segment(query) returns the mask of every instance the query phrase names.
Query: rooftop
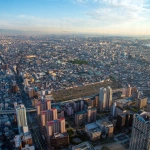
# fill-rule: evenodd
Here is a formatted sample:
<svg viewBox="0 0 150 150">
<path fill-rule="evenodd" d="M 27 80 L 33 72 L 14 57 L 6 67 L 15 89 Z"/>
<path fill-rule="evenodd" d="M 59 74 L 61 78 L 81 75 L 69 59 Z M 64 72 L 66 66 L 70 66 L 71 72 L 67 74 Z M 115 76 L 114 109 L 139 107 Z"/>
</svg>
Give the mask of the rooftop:
<svg viewBox="0 0 150 150">
<path fill-rule="evenodd" d="M 129 101 L 128 99 L 118 99 L 120 100 L 116 100 L 116 102 L 125 104 L 126 103 L 130 102 Z"/>
<path fill-rule="evenodd" d="M 61 110 L 61 107 L 58 105 L 53 105 L 50 107 L 55 108 L 59 111 Z"/>
<path fill-rule="evenodd" d="M 93 123 L 92 123 L 85 125 L 85 129 L 86 128 L 89 130 L 99 127 L 98 126 L 95 122 Z"/>
<path fill-rule="evenodd" d="M 98 120 L 95 122 L 99 125 L 108 126 L 113 125 L 112 122 L 108 121 L 110 120 L 102 119 L 104 120 Z"/>
<path fill-rule="evenodd" d="M 87 111 L 86 110 L 82 110 L 82 111 L 77 112 L 74 114 L 78 115 L 87 113 Z"/>
<path fill-rule="evenodd" d="M 85 141 L 87 142 L 84 142 L 80 144 L 73 147 L 72 150 L 93 150 L 93 149 L 89 142 Z"/>
</svg>

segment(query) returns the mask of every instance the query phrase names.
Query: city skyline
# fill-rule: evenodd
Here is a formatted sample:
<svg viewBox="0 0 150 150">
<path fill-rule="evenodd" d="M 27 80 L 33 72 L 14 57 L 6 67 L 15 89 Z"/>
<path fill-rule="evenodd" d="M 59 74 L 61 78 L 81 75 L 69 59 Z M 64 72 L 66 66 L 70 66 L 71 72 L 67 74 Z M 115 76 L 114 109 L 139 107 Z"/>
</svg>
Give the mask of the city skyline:
<svg viewBox="0 0 150 150">
<path fill-rule="evenodd" d="M 16 0 L 7 0 L 0 3 L 0 29 L 20 30 L 27 31 L 33 31 L 47 33 L 88 33 L 124 35 L 136 36 L 137 35 L 150 35 L 150 23 L 149 19 L 150 15 L 150 1 L 148 0 L 103 0 L 26 0 L 22 1 Z"/>
</svg>

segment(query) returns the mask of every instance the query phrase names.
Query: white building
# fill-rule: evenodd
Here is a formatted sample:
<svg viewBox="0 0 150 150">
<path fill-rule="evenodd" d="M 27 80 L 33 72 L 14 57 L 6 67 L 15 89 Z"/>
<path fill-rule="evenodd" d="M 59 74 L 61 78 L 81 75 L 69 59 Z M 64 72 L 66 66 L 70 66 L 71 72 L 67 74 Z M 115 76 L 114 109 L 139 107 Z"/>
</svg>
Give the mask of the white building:
<svg viewBox="0 0 150 150">
<path fill-rule="evenodd" d="M 23 131 L 23 126 L 27 126 L 27 122 L 26 113 L 26 107 L 25 109 L 24 105 L 19 105 L 16 109 L 17 122 L 18 126 L 19 133 L 22 133 Z"/>
<path fill-rule="evenodd" d="M 107 92 L 106 88 L 100 88 L 99 97 L 99 101 L 100 111 L 104 111 L 106 108 L 106 104 Z"/>
<path fill-rule="evenodd" d="M 141 112 L 143 113 L 134 115 L 133 125 L 132 128 L 132 132 L 130 142 L 129 150 L 150 150 L 150 112 Z"/>
</svg>

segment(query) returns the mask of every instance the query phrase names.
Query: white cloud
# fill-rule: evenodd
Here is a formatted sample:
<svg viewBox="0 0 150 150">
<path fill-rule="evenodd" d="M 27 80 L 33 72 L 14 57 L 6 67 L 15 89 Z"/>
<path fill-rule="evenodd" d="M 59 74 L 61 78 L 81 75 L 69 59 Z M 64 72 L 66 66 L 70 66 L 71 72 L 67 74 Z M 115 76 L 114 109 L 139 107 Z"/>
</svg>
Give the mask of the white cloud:
<svg viewBox="0 0 150 150">
<path fill-rule="evenodd" d="M 144 21 L 149 19 L 150 18 L 146 17 L 146 13 L 147 15 L 150 11 L 146 6 L 145 0 L 101 0 L 101 4 L 98 8 L 87 13 L 87 15 L 88 15 L 94 19 L 102 21 L 106 24 L 109 22 L 116 24 L 121 23 L 128 23 L 139 22 Z M 100 4 L 100 0 L 94 0 L 92 1 L 99 2 Z"/>
<path fill-rule="evenodd" d="M 122 32 L 126 33 L 128 31 L 129 33 L 133 31 L 134 30 L 135 34 L 141 27 L 144 32 L 149 31 L 150 34 L 150 26 L 149 28 L 150 22 L 149 20 L 150 16 L 150 11 L 147 4 L 145 0 L 63 0 L 66 1 L 71 1 L 75 3 L 80 4 L 86 5 L 89 10 L 88 12 L 85 12 L 87 15 L 84 19 L 82 15 L 77 18 L 68 18 L 67 16 L 63 18 L 54 18 L 56 19 L 48 18 L 43 18 L 22 14 L 14 16 L 10 14 L 0 14 L 0 28 L 11 28 L 18 29 L 48 31 L 58 30 L 61 31 L 65 30 L 66 31 L 78 31 L 91 32 L 93 31 L 97 33 L 98 32 L 107 32 L 111 33 L 116 32 Z M 91 2 L 94 5 L 90 5 Z M 81 18 L 83 19 L 79 19 L 79 17 Z M 83 11 L 85 11 L 84 8 Z M 95 7 L 90 7 L 93 6 Z"/>
</svg>

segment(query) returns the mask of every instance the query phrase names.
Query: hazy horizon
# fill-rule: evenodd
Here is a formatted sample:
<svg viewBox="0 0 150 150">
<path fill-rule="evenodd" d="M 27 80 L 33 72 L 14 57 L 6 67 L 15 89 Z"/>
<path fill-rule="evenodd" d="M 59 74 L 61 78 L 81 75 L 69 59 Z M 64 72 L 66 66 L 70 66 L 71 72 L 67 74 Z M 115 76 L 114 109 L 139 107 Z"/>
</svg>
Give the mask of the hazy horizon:
<svg viewBox="0 0 150 150">
<path fill-rule="evenodd" d="M 100 34 L 136 36 L 150 36 L 150 0 L 6 0 L 0 2 L 0 29 L 11 30 L 17 30 L 38 32 L 49 33 L 71 33 Z"/>
</svg>

